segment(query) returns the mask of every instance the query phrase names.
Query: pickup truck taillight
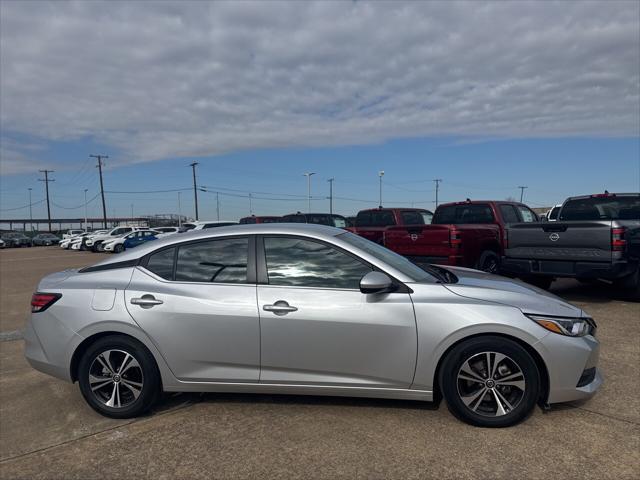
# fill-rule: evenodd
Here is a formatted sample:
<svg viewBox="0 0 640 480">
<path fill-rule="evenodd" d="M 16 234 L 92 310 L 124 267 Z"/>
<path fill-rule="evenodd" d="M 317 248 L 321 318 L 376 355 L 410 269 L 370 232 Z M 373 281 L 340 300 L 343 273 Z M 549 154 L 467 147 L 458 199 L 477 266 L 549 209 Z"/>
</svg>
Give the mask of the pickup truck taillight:
<svg viewBox="0 0 640 480">
<path fill-rule="evenodd" d="M 454 227 L 451 227 L 450 232 L 450 246 L 453 248 L 460 248 L 462 243 L 461 233 L 462 232 Z"/>
<path fill-rule="evenodd" d="M 611 245 L 612 251 L 621 251 L 625 250 L 627 242 L 624 236 L 625 236 L 626 228 L 624 227 L 616 227 L 611 229 Z"/>
</svg>

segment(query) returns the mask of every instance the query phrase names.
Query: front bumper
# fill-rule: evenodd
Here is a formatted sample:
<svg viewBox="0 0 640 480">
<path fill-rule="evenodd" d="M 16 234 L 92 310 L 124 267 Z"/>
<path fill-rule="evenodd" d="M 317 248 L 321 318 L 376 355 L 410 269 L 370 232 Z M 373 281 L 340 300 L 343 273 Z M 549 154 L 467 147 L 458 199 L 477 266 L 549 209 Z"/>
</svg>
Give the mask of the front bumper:
<svg viewBox="0 0 640 480">
<path fill-rule="evenodd" d="M 549 376 L 549 386 L 548 403 L 556 403 L 587 399 L 593 396 L 603 383 L 602 372 L 597 368 L 600 346 L 598 340 L 590 335 L 583 337 L 569 337 L 549 332 L 536 346 L 545 361 Z"/>
</svg>

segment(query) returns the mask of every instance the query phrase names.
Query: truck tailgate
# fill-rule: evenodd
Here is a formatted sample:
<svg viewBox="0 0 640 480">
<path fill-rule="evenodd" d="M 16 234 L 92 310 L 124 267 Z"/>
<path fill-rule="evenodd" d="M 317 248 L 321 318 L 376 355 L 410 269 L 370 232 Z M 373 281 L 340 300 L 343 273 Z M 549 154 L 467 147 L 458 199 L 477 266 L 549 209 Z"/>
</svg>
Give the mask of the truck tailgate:
<svg viewBox="0 0 640 480">
<path fill-rule="evenodd" d="M 540 260 L 550 260 L 600 262 L 612 262 L 611 233 L 611 221 L 595 221 L 593 222 L 558 222 L 515 224 L 508 227 L 507 232 L 508 246 L 505 250 L 505 257 Z"/>
<path fill-rule="evenodd" d="M 450 243 L 450 225 L 415 225 L 413 226 L 407 226 L 389 227 L 386 231 L 384 237 L 384 245 L 388 248 L 402 255 L 409 256 L 430 256 L 437 257 L 450 255 L 451 250 Z"/>
</svg>

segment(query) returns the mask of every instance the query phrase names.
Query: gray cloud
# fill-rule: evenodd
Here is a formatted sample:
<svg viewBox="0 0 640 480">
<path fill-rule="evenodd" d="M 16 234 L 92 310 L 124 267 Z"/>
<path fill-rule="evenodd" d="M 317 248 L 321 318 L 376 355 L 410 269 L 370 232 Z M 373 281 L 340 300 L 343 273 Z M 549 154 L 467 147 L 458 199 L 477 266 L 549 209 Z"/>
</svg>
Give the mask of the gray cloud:
<svg viewBox="0 0 640 480">
<path fill-rule="evenodd" d="M 497 2 L 493 3 L 273 2 L 116 2 L 41 3 L 5 1 L 1 2 L 0 115 L 3 130 L 50 140 L 71 140 L 87 137 L 122 150 L 122 161 L 144 161 L 179 156 L 203 156 L 250 148 L 374 143 L 397 137 L 450 135 L 470 137 L 638 136 L 640 125 L 640 2 Z"/>
</svg>

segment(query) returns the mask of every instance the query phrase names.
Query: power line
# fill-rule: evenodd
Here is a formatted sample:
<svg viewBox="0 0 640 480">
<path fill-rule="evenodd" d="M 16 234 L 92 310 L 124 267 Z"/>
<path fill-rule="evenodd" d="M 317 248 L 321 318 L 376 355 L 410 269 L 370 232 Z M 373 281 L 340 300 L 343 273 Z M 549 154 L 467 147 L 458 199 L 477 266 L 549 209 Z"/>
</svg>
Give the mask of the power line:
<svg viewBox="0 0 640 480">
<path fill-rule="evenodd" d="M 169 193 L 176 192 L 189 191 L 193 189 L 189 187 L 190 188 L 174 189 L 158 190 L 136 191 L 105 191 L 105 193 L 114 194 L 142 194 L 165 193 Z"/>
<path fill-rule="evenodd" d="M 36 202 L 31 203 L 23 206 L 10 208 L 0 208 L 0 211 L 14 211 L 24 209 L 34 205 L 37 205 L 42 203 L 46 200 L 43 199 Z"/>
<path fill-rule="evenodd" d="M 51 223 L 50 203 L 49 196 L 49 182 L 56 181 L 52 179 L 49 179 L 48 174 L 55 172 L 52 170 L 48 170 L 39 170 L 39 172 L 44 173 L 45 177 L 44 179 L 39 179 L 39 181 L 45 182 L 46 197 L 47 207 L 48 220 L 49 232 L 52 232 Z"/>
<path fill-rule="evenodd" d="M 73 210 L 83 208 L 85 205 L 85 203 L 82 204 L 77 206 L 72 207 L 68 207 L 60 205 L 52 201 L 52 204 L 58 208 L 69 210 Z M 100 194 L 101 193 L 97 193 L 96 195 L 86 202 L 86 204 L 88 204 L 92 202 L 96 199 L 97 199 Z"/>
<path fill-rule="evenodd" d="M 106 205 L 104 193 L 103 179 L 102 170 L 102 159 L 110 158 L 105 155 L 98 155 L 90 154 L 89 157 L 95 158 L 99 161 L 97 167 L 99 171 L 100 183 L 100 190 L 102 199 L 103 215 L 103 220 L 104 228 L 107 229 L 107 220 Z"/>
</svg>

